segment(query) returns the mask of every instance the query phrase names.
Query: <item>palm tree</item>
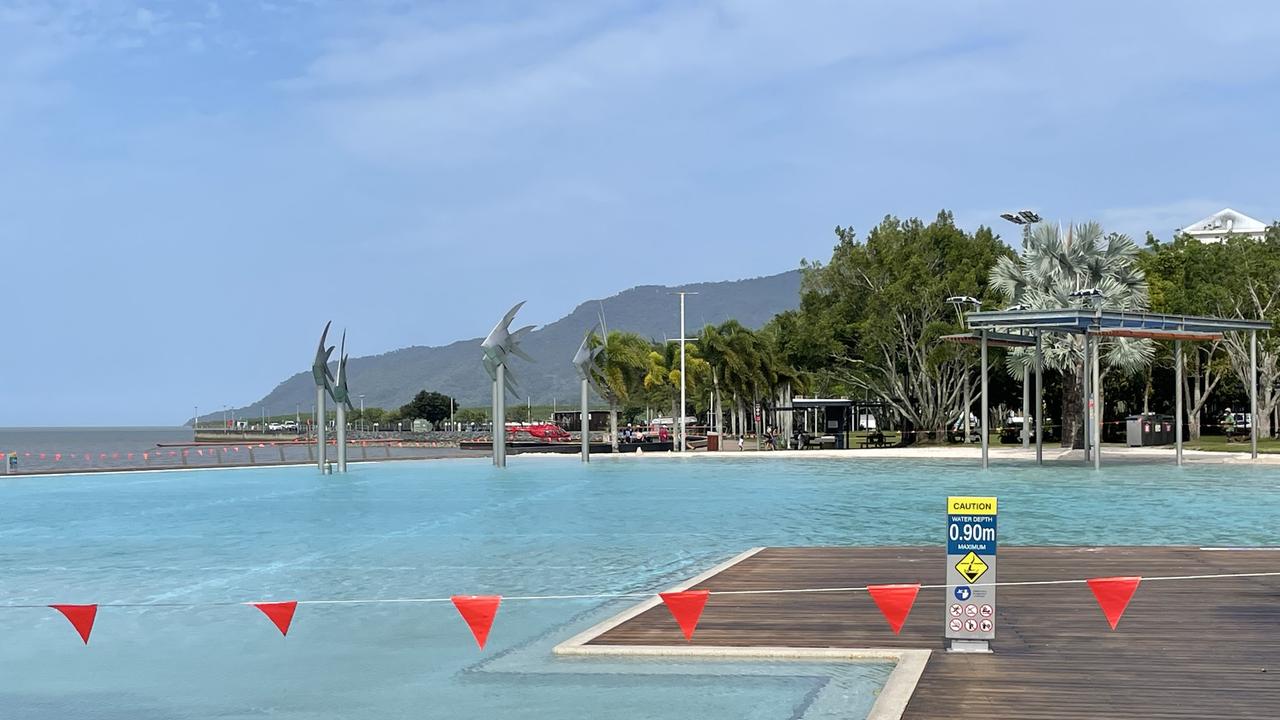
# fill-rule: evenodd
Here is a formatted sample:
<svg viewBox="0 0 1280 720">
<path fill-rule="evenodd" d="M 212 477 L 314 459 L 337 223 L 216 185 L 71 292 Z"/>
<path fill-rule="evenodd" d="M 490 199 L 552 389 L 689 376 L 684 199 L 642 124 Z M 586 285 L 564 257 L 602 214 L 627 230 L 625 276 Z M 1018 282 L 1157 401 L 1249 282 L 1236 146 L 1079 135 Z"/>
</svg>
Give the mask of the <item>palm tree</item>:
<svg viewBox="0 0 1280 720">
<path fill-rule="evenodd" d="M 598 347 L 603 341 L 604 351 L 597 356 L 596 365 L 592 372 L 594 383 L 610 406 L 610 432 L 612 449 L 616 452 L 618 447 L 617 416 L 618 406 L 624 403 L 641 387 L 648 364 L 648 357 L 651 347 L 649 342 L 635 333 L 612 330 L 604 341 L 593 332 L 590 342 L 593 347 Z"/>
<path fill-rule="evenodd" d="M 1145 310 L 1148 306 L 1148 289 L 1144 274 L 1137 264 L 1138 247 L 1127 235 L 1112 233 L 1105 235 L 1097 222 L 1086 222 L 1063 230 L 1060 225 L 1043 223 L 1032 226 L 1025 235 L 1023 252 L 1016 258 L 1000 257 L 990 272 L 989 283 L 1007 302 L 1035 309 L 1049 309 L 1076 306 L 1083 301 L 1070 296 L 1074 291 L 1095 288 L 1102 292 L 1102 308 L 1117 310 Z M 1080 446 L 1083 441 L 1081 378 L 1086 371 L 1082 336 L 1055 333 L 1044 336 L 1044 366 L 1063 372 L 1063 447 Z M 1152 341 L 1113 337 L 1102 341 L 1100 354 L 1107 369 L 1133 373 L 1147 366 L 1155 355 Z M 1034 363 L 1034 351 L 1019 349 L 1008 353 L 1008 370 L 1017 376 Z"/>
</svg>

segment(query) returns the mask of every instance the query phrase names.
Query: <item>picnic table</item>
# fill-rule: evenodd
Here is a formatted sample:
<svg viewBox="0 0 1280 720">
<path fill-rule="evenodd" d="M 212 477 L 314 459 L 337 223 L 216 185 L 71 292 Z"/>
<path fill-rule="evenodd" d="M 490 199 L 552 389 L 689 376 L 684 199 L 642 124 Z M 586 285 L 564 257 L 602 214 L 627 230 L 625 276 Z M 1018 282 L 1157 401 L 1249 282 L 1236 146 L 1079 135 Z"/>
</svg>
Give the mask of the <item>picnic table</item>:
<svg viewBox="0 0 1280 720">
<path fill-rule="evenodd" d="M 885 435 L 881 432 L 877 431 L 872 433 L 867 434 L 860 443 L 860 447 L 865 448 L 875 447 L 880 448 L 886 447 L 886 442 Z"/>
</svg>

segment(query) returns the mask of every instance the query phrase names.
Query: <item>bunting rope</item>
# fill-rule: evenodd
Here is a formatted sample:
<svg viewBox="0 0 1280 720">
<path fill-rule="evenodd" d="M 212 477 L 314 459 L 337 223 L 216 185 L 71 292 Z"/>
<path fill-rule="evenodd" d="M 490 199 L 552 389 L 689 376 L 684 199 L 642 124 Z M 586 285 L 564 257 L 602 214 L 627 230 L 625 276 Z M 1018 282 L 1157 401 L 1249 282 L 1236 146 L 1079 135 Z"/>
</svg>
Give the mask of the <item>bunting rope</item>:
<svg viewBox="0 0 1280 720">
<path fill-rule="evenodd" d="M 452 602 L 452 597 L 341 599 L 318 599 L 293 601 L 300 605 L 393 604 L 423 604 Z M 592 599 L 605 600 L 651 598 L 659 594 L 654 592 L 631 593 L 575 594 L 547 595 L 501 596 L 503 601 L 543 601 Z M 843 587 L 709 591 L 714 595 L 747 595 L 867 592 L 873 585 Z M 97 603 L 100 608 L 175 608 L 251 606 L 263 601 L 213 601 L 180 603 L 169 602 L 157 603 Z M 1280 571 L 1266 572 L 1160 576 L 1142 576 L 1142 582 L 1271 577 L 1280 576 Z M 1013 581 L 990 583 L 975 583 L 969 586 L 975 588 L 1088 584 L 1089 578 L 1034 581 Z M 21 603 L 17 604 L 0 604 L 0 609 L 47 608 L 49 603 Z M 920 584 L 919 589 L 947 589 L 946 584 Z"/>
</svg>

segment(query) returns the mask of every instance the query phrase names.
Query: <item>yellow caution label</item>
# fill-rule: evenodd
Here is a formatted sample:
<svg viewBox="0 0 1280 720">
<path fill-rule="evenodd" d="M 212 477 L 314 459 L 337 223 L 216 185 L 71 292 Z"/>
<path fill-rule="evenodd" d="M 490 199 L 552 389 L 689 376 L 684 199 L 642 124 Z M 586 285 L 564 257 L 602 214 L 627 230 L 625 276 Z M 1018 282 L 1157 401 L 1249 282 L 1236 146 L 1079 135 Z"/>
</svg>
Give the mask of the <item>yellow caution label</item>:
<svg viewBox="0 0 1280 720">
<path fill-rule="evenodd" d="M 988 570 L 988 565 L 974 552 L 971 551 L 955 565 L 956 570 L 971 584 L 977 581 Z"/>
<path fill-rule="evenodd" d="M 984 497 L 952 496 L 947 499 L 947 514 L 992 515 L 997 515 L 997 497 Z"/>
</svg>

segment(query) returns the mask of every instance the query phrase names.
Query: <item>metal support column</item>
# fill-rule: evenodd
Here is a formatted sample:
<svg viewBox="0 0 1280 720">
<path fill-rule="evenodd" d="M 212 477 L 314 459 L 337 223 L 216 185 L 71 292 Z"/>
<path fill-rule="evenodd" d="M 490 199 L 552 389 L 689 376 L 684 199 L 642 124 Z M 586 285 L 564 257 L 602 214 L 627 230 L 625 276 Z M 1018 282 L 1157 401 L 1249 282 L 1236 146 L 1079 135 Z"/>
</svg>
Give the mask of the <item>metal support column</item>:
<svg viewBox="0 0 1280 720">
<path fill-rule="evenodd" d="M 986 470 L 989 466 L 988 391 L 988 330 L 984 329 L 981 332 L 981 400 L 980 404 L 981 408 L 980 426 L 982 435 L 981 440 L 982 468 Z"/>
<path fill-rule="evenodd" d="M 496 368 L 496 404 L 494 422 L 494 450 L 495 464 L 499 467 L 505 467 L 506 463 L 505 399 L 506 395 L 505 374 L 505 363 L 499 363 Z"/>
<path fill-rule="evenodd" d="M 1035 359 L 1035 424 L 1036 458 L 1037 464 L 1043 464 L 1043 396 L 1042 373 L 1043 360 L 1042 331 L 1036 330 Z"/>
<path fill-rule="evenodd" d="M 1082 426 L 1083 446 L 1086 463 L 1090 461 L 1091 435 L 1091 426 L 1090 359 L 1090 345 L 1088 333 L 1082 335 L 1083 349 L 1083 359 L 1081 367 L 1082 407 Z"/>
<path fill-rule="evenodd" d="M 1021 433 L 1022 435 L 1022 448 L 1027 450 L 1030 446 L 1030 378 L 1031 369 L 1024 367 L 1022 384 L 1023 398 L 1022 408 L 1023 418 Z"/>
<path fill-rule="evenodd" d="M 1100 470 L 1101 456 L 1101 433 L 1103 414 L 1103 409 L 1099 401 L 1101 397 L 1100 364 L 1100 339 L 1096 339 L 1091 343 L 1092 349 L 1092 380 L 1091 384 L 1093 393 L 1092 403 L 1093 435 L 1093 462 L 1095 470 Z"/>
<path fill-rule="evenodd" d="M 580 418 L 581 434 L 581 460 L 584 462 L 589 462 L 590 449 L 589 448 L 589 411 L 588 407 L 589 395 L 589 381 L 584 377 L 581 381 L 581 414 Z"/>
<path fill-rule="evenodd" d="M 347 470 L 346 422 L 346 410 L 345 403 L 336 402 L 336 448 L 338 471 L 344 474 Z"/>
<path fill-rule="evenodd" d="M 1175 387 L 1175 454 L 1176 464 L 1180 466 L 1183 464 L 1183 431 L 1182 427 L 1183 419 L 1183 367 L 1182 344 L 1181 340 L 1174 340 Z"/>
<path fill-rule="evenodd" d="M 686 361 L 685 344 L 686 340 L 685 317 L 685 293 L 681 292 L 680 297 L 680 338 L 679 342 L 681 383 L 680 390 L 680 405 L 678 423 L 678 442 L 677 447 L 678 451 L 683 452 L 687 450 L 686 431 L 686 424 L 685 420 L 687 404 L 686 391 Z"/>
<path fill-rule="evenodd" d="M 1250 416 L 1251 446 L 1251 457 L 1256 460 L 1258 456 L 1258 417 L 1257 390 L 1258 386 L 1257 369 L 1257 330 L 1250 331 L 1251 351 L 1250 355 L 1251 361 L 1251 375 L 1250 394 L 1251 412 Z"/>
<path fill-rule="evenodd" d="M 316 412 L 315 419 L 317 454 L 317 468 L 324 473 L 326 461 L 326 437 L 325 422 L 326 388 L 317 385 L 316 394 Z"/>
</svg>

